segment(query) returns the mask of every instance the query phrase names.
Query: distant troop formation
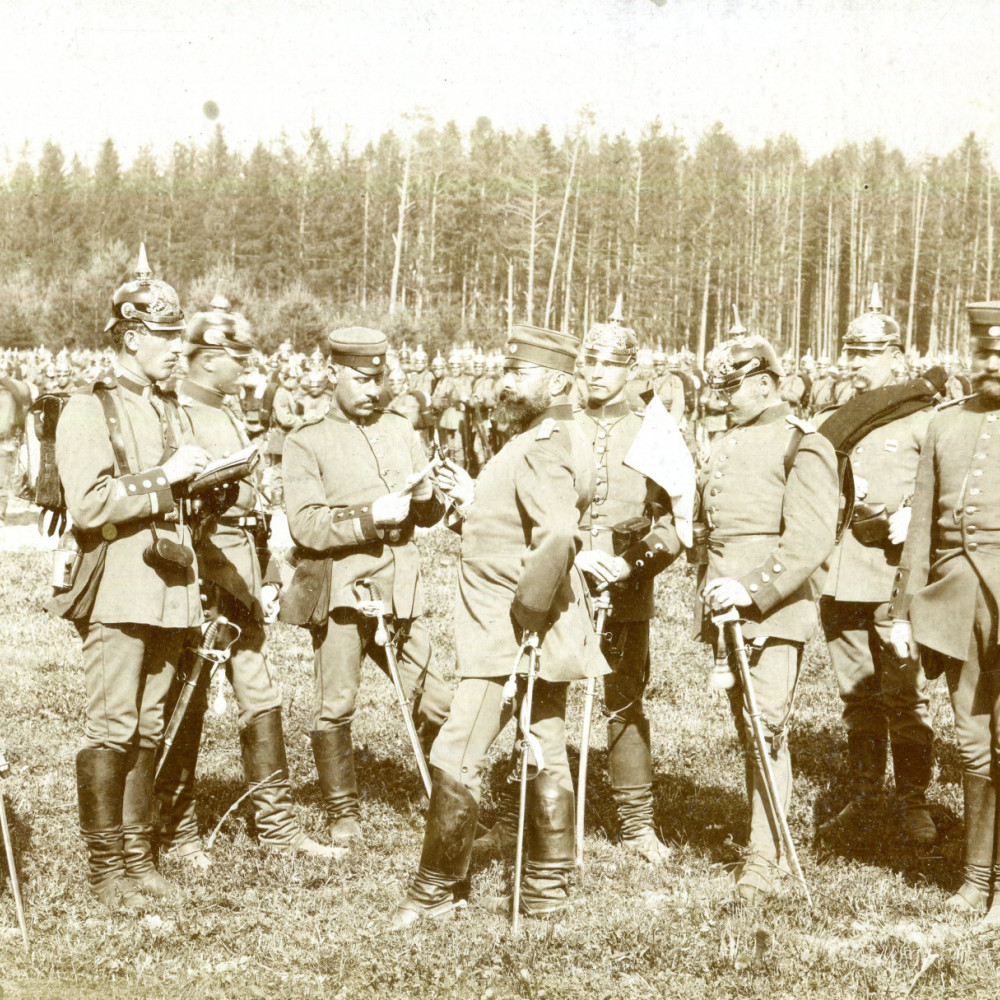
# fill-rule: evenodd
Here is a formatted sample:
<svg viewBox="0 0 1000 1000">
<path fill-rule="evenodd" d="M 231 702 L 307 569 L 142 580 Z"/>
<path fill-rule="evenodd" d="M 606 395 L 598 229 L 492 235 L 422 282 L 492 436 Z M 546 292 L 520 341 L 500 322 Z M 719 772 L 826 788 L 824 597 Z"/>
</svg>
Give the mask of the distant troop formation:
<svg viewBox="0 0 1000 1000">
<path fill-rule="evenodd" d="M 970 305 L 973 351 L 969 375 L 904 357 L 898 326 L 877 301 L 848 327 L 839 369 L 804 358 L 795 366 L 738 321 L 698 371 L 690 358 L 645 351 L 618 309 L 583 336 L 516 325 L 496 355 L 465 348 L 433 360 L 364 326 L 331 330 L 324 350 L 300 360 L 287 345 L 261 364 L 247 322 L 222 299 L 186 318 L 174 288 L 153 276 L 142 251 L 135 278 L 114 292 L 106 356 L 47 365 L 8 374 L 12 421 L 25 420 L 30 495 L 60 533 L 50 611 L 72 622 L 81 640 L 86 692 L 84 737 L 76 759 L 79 818 L 93 896 L 107 907 L 143 910 L 181 892 L 160 870 L 160 858 L 210 867 L 197 816 L 197 767 L 209 678 L 221 668 L 237 700 L 243 767 L 261 847 L 335 862 L 364 841 L 362 785 L 350 735 L 366 656 L 390 677 L 429 803 L 421 858 L 389 922 L 395 928 L 450 915 L 463 903 L 470 867 L 489 854 L 514 861 L 512 895 L 472 901 L 513 920 L 550 917 L 567 908 L 582 846 L 589 732 L 595 700 L 606 718 L 607 765 L 622 849 L 653 865 L 670 857 L 658 826 L 653 793 L 654 738 L 644 704 L 653 664 L 654 578 L 682 559 L 697 566 L 694 627 L 715 665 L 710 682 L 726 692 L 745 760 L 747 840 L 731 889 L 737 903 L 759 905 L 787 875 L 809 893 L 787 822 L 794 786 L 789 741 L 804 645 L 822 627 L 842 703 L 851 781 L 817 833 L 831 843 L 871 835 L 876 817 L 894 809 L 902 840 L 923 851 L 938 837 L 926 796 L 935 768 L 928 681 L 944 673 L 952 697 L 965 792 L 965 876 L 948 906 L 1000 925 L 1000 858 L 996 798 L 1000 761 L 1000 683 L 995 555 L 1000 527 L 1000 302 Z M 310 633 L 315 683 L 309 732 L 327 827 L 315 840 L 302 829 L 292 804 L 279 685 L 266 656 L 266 625 L 277 617 Z M 461 536 L 453 617 L 458 686 L 445 684 L 426 625 L 417 533 L 441 525 Z M 478 823 L 490 748 L 511 719 L 518 736 L 491 827 Z M 584 742 L 575 774 L 567 752 L 566 715 L 570 684 L 586 683 Z M 270 519 L 283 509 L 294 548 L 281 560 L 269 550 Z"/>
</svg>

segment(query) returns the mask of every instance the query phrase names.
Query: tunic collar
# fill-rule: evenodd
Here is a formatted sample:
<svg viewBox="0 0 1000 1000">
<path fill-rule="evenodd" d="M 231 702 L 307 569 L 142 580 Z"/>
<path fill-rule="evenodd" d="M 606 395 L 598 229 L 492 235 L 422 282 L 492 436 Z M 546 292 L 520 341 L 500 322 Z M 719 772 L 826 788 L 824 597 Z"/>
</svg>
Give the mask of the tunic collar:
<svg viewBox="0 0 1000 1000">
<path fill-rule="evenodd" d="M 573 418 L 573 409 L 571 403 L 568 402 L 551 405 L 545 411 L 537 416 L 528 426 L 525 430 L 530 430 L 538 426 L 546 419 L 561 420 L 569 420 Z"/>
<path fill-rule="evenodd" d="M 118 385 L 130 392 L 148 399 L 152 389 L 152 383 L 131 372 L 124 369 L 119 363 L 115 362 L 112 367 L 113 374 Z"/>
<path fill-rule="evenodd" d="M 216 408 L 221 408 L 225 398 L 225 394 L 220 393 L 216 390 L 186 378 L 182 383 L 180 390 L 182 394 L 201 404 Z"/>
<path fill-rule="evenodd" d="M 791 408 L 789 403 L 783 401 L 779 404 L 765 409 L 759 415 L 742 426 L 750 426 L 770 424 L 784 419 L 791 414 Z"/>
<path fill-rule="evenodd" d="M 630 412 L 627 400 L 622 399 L 617 402 L 595 407 L 584 407 L 584 413 L 593 420 L 612 419 L 617 419 L 625 415 Z"/>
</svg>

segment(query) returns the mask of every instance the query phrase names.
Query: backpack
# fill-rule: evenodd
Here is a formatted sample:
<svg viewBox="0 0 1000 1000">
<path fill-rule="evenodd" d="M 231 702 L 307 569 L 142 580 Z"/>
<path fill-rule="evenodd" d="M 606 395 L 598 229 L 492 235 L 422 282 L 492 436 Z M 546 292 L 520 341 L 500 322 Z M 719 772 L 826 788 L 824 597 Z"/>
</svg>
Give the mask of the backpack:
<svg viewBox="0 0 1000 1000">
<path fill-rule="evenodd" d="M 854 512 L 855 502 L 854 476 L 849 456 L 837 449 L 836 453 L 840 501 L 836 529 L 836 543 L 840 542 L 849 525 Z M 792 432 L 787 443 L 783 463 L 786 482 L 793 465 L 802 440 L 806 434 L 816 432 L 810 425 L 796 419 L 792 421 Z"/>
<path fill-rule="evenodd" d="M 27 464 L 25 482 L 20 497 L 56 515 L 52 523 L 65 516 L 66 502 L 55 459 L 55 443 L 56 429 L 61 412 L 69 398 L 69 394 L 42 394 L 28 408 L 28 421 L 38 445 L 34 448 L 30 440 L 27 449 Z"/>
</svg>

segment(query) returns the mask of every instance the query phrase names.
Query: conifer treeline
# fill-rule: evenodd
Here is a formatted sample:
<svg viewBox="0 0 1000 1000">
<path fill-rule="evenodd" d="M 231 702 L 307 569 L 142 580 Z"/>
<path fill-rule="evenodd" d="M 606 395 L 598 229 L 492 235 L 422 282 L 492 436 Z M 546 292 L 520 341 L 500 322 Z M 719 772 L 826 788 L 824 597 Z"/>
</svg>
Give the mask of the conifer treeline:
<svg viewBox="0 0 1000 1000">
<path fill-rule="evenodd" d="M 221 125 L 206 146 L 176 144 L 165 163 L 143 148 L 127 167 L 108 138 L 90 170 L 49 141 L 35 162 L 26 154 L 0 188 L 0 288 L 5 300 L 2 345 L 100 344 L 110 291 L 126 274 L 143 239 L 156 272 L 176 284 L 187 304 L 202 305 L 223 290 L 249 314 L 268 347 L 288 338 L 307 351 L 335 323 L 363 320 L 442 349 L 456 339 L 499 344 L 509 321 L 580 330 L 606 316 L 620 292 L 628 319 L 646 339 L 699 352 L 727 331 L 735 302 L 745 322 L 794 351 L 833 356 L 848 321 L 863 309 L 871 282 L 879 281 L 886 309 L 901 322 L 908 342 L 924 351 L 963 349 L 966 340 L 965 302 L 999 293 L 990 156 L 973 134 L 948 155 L 913 163 L 881 141 L 844 146 L 811 163 L 789 135 L 745 149 L 716 124 L 692 148 L 656 120 L 638 138 L 599 135 L 585 125 L 557 144 L 545 127 L 533 134 L 496 130 L 485 117 L 466 135 L 453 124 L 412 123 L 409 141 L 390 131 L 358 154 L 312 128 L 301 153 L 287 138 L 260 144 L 246 158 L 229 149 Z"/>
</svg>

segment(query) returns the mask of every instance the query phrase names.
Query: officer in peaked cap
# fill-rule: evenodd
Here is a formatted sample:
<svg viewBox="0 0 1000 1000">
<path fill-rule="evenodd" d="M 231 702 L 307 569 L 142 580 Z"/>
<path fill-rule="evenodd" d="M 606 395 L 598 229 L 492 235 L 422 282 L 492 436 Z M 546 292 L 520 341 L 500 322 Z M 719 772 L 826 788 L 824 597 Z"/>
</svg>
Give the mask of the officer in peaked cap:
<svg viewBox="0 0 1000 1000">
<path fill-rule="evenodd" d="M 406 693 L 418 689 L 413 713 L 427 748 L 447 715 L 452 694 L 433 666 L 430 638 L 422 621 L 424 601 L 413 529 L 434 525 L 443 515 L 444 501 L 428 477 L 413 484 L 427 463 L 427 454 L 407 418 L 378 408 L 383 389 L 387 340 L 380 331 L 355 326 L 333 331 L 327 339 L 336 384 L 328 413 L 306 421 L 287 438 L 284 463 L 287 521 L 300 558 L 292 583 L 282 602 L 282 620 L 308 627 L 312 633 L 316 687 L 312 713 L 312 745 L 333 842 L 342 846 L 361 839 L 361 813 L 350 732 L 365 654 L 386 671 L 385 649 L 375 643 L 376 622 L 358 611 L 359 601 L 371 599 L 361 581 L 370 580 L 395 621 L 398 666 Z"/>
<path fill-rule="evenodd" d="M 712 535 L 708 558 L 699 575 L 699 607 L 696 622 L 703 640 L 717 647 L 721 639 L 709 613 L 735 606 L 742 617 L 750 654 L 750 673 L 769 744 L 776 790 L 786 813 L 793 793 L 786 729 L 790 721 L 803 648 L 814 632 L 818 621 L 809 581 L 834 545 L 839 495 L 836 457 L 831 443 L 794 415 L 778 393 L 783 369 L 772 347 L 763 338 L 743 336 L 719 346 L 707 360 L 711 386 L 725 403 L 729 427 L 717 437 L 700 481 L 703 518 Z M 781 841 L 768 813 L 766 789 L 754 763 L 755 747 L 739 684 L 730 689 L 730 706 L 745 752 L 750 817 L 747 854 L 736 879 L 737 897 L 752 903 L 771 890 L 782 859 Z"/>
<path fill-rule="evenodd" d="M 57 426 L 55 448 L 59 473 L 80 554 L 77 572 L 50 602 L 47 609 L 74 622 L 81 637 L 87 698 L 83 746 L 76 758 L 81 832 L 89 854 L 89 884 L 98 901 L 111 908 L 144 909 L 151 897 L 174 897 L 180 891 L 156 872 L 152 850 L 153 761 L 163 736 L 165 703 L 188 628 L 201 622 L 201 605 L 191 535 L 178 510 L 180 485 L 203 469 L 209 456 L 191 437 L 174 400 L 156 387 L 171 375 L 181 349 L 185 320 L 174 288 L 152 276 L 142 249 L 135 277 L 114 292 L 109 332 L 117 349 L 112 374 L 85 391 L 70 396 Z"/>
<path fill-rule="evenodd" d="M 517 326 L 508 340 L 498 403 L 517 433 L 487 464 L 475 482 L 453 462 L 439 473 L 439 482 L 455 504 L 453 524 L 463 534 L 455 615 L 455 642 L 460 679 L 451 714 L 430 752 L 434 782 L 420 864 L 406 897 L 393 916 L 394 926 L 453 913 L 455 889 L 468 873 L 476 828 L 483 774 L 491 745 L 520 704 L 528 662 L 521 643 L 533 633 L 541 640 L 530 730 L 543 752 L 544 765 L 528 783 L 522 903 L 523 912 L 543 917 L 567 905 L 569 873 L 574 865 L 574 791 L 565 746 L 565 712 L 568 682 L 608 672 L 591 625 L 573 560 L 582 543 L 578 521 L 593 499 L 595 471 L 592 449 L 568 402 L 579 345 L 575 337 L 535 327 Z M 488 908 L 510 913 L 510 897 L 486 900 Z M 505 680 L 517 690 L 512 704 L 504 698 Z"/>
<path fill-rule="evenodd" d="M 264 656 L 265 618 L 276 599 L 280 575 L 270 563 L 267 521 L 256 472 L 229 488 L 221 489 L 206 500 L 196 546 L 204 606 L 211 619 L 222 616 L 241 630 L 232 648 L 227 671 L 238 706 L 242 761 L 254 809 L 257 834 L 262 845 L 279 852 L 331 857 L 333 850 L 309 839 L 298 824 L 293 808 L 282 728 L 280 688 Z M 235 404 L 254 349 L 248 324 L 242 316 L 218 308 L 191 318 L 184 348 L 189 370 L 180 387 L 179 402 L 194 436 L 215 461 L 246 449 L 251 444 Z M 194 865 L 207 868 L 208 858 L 201 846 L 194 804 L 194 778 L 208 687 L 203 685 L 192 699 L 157 782 L 157 794 L 161 801 L 161 847 Z"/>
<path fill-rule="evenodd" d="M 843 706 L 850 775 L 850 800 L 838 814 L 820 828 L 822 836 L 846 839 L 871 836 L 884 795 L 888 751 L 891 745 L 900 828 L 905 840 L 918 848 L 930 846 L 937 834 L 924 796 L 933 774 L 933 737 L 926 680 L 918 659 L 898 659 L 889 641 L 890 627 L 886 611 L 911 514 L 910 504 L 927 427 L 935 414 L 935 388 L 923 380 L 896 386 L 894 372 L 902 355 L 899 324 L 882 312 L 876 284 L 869 309 L 849 324 L 844 342 L 855 397 L 839 407 L 828 409 L 818 419 L 838 450 L 851 456 L 857 505 L 850 530 L 845 531 L 831 556 L 819 606 L 824 631 Z"/>
<path fill-rule="evenodd" d="M 893 643 L 898 655 L 915 657 L 919 646 L 928 676 L 946 675 L 955 719 L 956 738 L 963 771 L 965 834 L 964 882 L 946 905 L 969 914 L 987 911 L 986 923 L 1000 927 L 1000 837 L 997 832 L 997 800 L 1000 769 L 1000 651 L 997 641 L 1000 583 L 1000 302 L 981 302 L 967 305 L 973 343 L 973 398 L 939 412 L 930 423 L 917 472 L 912 518 L 892 592 Z"/>
</svg>

